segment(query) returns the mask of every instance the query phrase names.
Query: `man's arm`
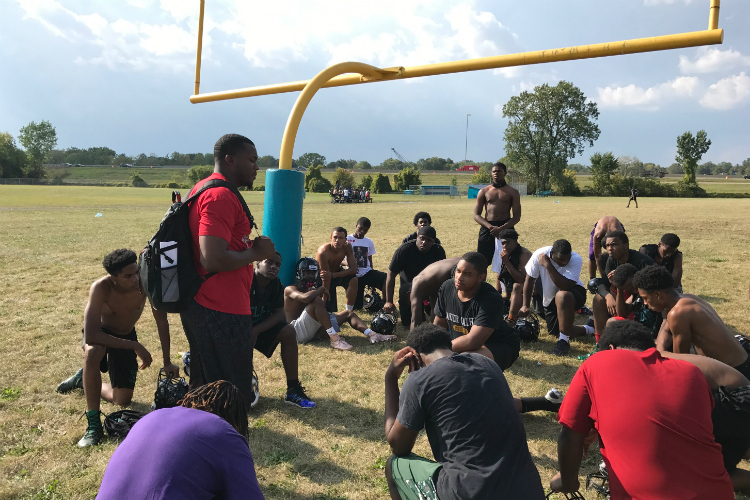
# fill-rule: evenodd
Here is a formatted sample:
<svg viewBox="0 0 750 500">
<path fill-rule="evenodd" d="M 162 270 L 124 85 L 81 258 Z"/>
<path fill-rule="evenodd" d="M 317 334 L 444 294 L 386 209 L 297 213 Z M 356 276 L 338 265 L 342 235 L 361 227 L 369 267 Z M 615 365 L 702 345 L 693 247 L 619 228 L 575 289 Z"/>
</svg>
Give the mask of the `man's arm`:
<svg viewBox="0 0 750 500">
<path fill-rule="evenodd" d="M 664 318 L 656 339 L 656 348 L 661 352 L 668 352 L 672 351 L 673 345 L 673 341 L 671 332 L 669 329 L 668 319 Z"/>
<path fill-rule="evenodd" d="M 534 278 L 527 273 L 525 279 L 523 287 L 523 304 L 519 314 L 522 317 L 528 316 L 530 312 L 530 307 L 533 294 L 535 287 L 536 278 Z"/>
<path fill-rule="evenodd" d="M 325 246 L 327 245 L 322 245 L 318 250 L 316 254 L 316 261 L 318 262 L 322 284 L 325 289 L 329 290 L 331 282 L 332 276 L 329 265 L 328 260 L 325 254 Z"/>
<path fill-rule="evenodd" d="M 632 295 L 627 299 L 625 299 L 625 294 L 622 289 L 618 289 L 616 299 L 616 312 L 618 316 L 625 318 L 631 313 L 633 308 L 632 303 L 633 296 Z"/>
<path fill-rule="evenodd" d="M 504 268 L 507 269 L 513 280 L 517 283 L 522 283 L 525 281 L 526 275 L 525 267 L 531 255 L 526 256 L 522 255 L 519 261 L 518 269 L 511 265 L 508 254 L 503 256 L 501 252 L 501 257 L 503 261 Z"/>
<path fill-rule="evenodd" d="M 674 261 L 674 266 L 673 270 L 672 275 L 675 285 L 681 285 L 681 280 L 683 273 L 683 260 L 681 252 L 680 254 L 676 255 Z"/>
<path fill-rule="evenodd" d="M 320 296 L 327 295 L 327 290 L 325 287 L 321 287 L 311 290 L 307 292 L 301 292 L 293 286 L 287 286 L 284 292 L 286 297 L 299 302 L 306 304 L 308 304 L 314 301 L 314 299 Z"/>
<path fill-rule="evenodd" d="M 228 250 L 229 242 L 221 237 L 206 235 L 199 235 L 200 262 L 204 269 L 209 272 L 225 272 L 235 270 L 243 267 L 253 262 L 264 260 L 273 256 L 275 249 L 273 242 L 268 237 L 262 236 L 256 237 L 253 241 L 251 248 L 245 250 L 239 251 Z"/>
<path fill-rule="evenodd" d="M 357 265 L 356 260 L 353 253 L 353 249 L 351 245 L 347 243 L 346 252 L 347 269 L 336 271 L 331 273 L 331 277 L 342 277 L 350 275 L 356 275 L 358 269 Z"/>
<path fill-rule="evenodd" d="M 550 488 L 554 491 L 568 493 L 578 491 L 580 484 L 578 477 L 581 462 L 583 458 L 585 434 L 580 434 L 570 429 L 567 426 L 563 425 L 558 440 L 558 460 L 560 471 L 550 482 Z"/>
<path fill-rule="evenodd" d="M 489 230 L 493 227 L 482 214 L 487 203 L 485 193 L 485 189 L 483 188 L 478 192 L 477 199 L 474 209 L 474 213 L 473 217 L 476 222 L 481 226 Z"/>
<path fill-rule="evenodd" d="M 403 456 L 410 454 L 419 432 L 404 427 L 397 419 L 399 404 L 399 392 L 398 381 L 406 366 L 411 366 L 410 371 L 420 368 L 419 355 L 411 347 L 406 347 L 395 354 L 392 362 L 385 374 L 385 435 L 394 455 Z"/>
<path fill-rule="evenodd" d="M 179 377 L 179 368 L 171 362 L 170 342 L 170 332 L 168 318 L 166 313 L 162 311 L 158 311 L 152 307 L 152 313 L 156 323 L 162 351 L 164 372 L 169 376 L 174 377 Z"/>
<path fill-rule="evenodd" d="M 423 299 L 422 282 L 418 274 L 412 282 L 412 286 L 410 294 L 411 319 L 410 330 L 412 330 L 421 324 L 422 320 L 422 312 L 424 297 Z"/>
<path fill-rule="evenodd" d="M 460 336 L 452 341 L 452 349 L 456 352 L 469 352 L 476 351 L 482 348 L 487 340 L 495 330 L 493 328 L 473 325 L 468 334 Z"/>
<path fill-rule="evenodd" d="M 383 308 L 386 312 L 392 312 L 395 308 L 394 302 L 395 280 L 395 276 L 399 273 L 394 271 L 389 268 L 387 275 L 384 294 L 385 296 L 385 304 Z"/>
<path fill-rule="evenodd" d="M 285 320 L 285 315 L 283 307 L 274 310 L 272 314 L 258 324 L 252 327 L 253 336 L 257 338 L 257 334 L 262 333 L 281 322 Z"/>
<path fill-rule="evenodd" d="M 565 291 L 571 290 L 577 283 L 561 275 L 554 266 L 549 256 L 545 254 L 539 254 L 539 263 L 546 268 L 552 281 L 558 289 Z"/>
<path fill-rule="evenodd" d="M 509 220 L 499 228 L 500 231 L 509 228 L 513 228 L 520 221 L 521 215 L 521 208 L 520 195 L 516 189 L 512 195 L 513 196 L 511 211 L 512 209 L 512 215 L 510 220 Z"/>
<path fill-rule="evenodd" d="M 691 323 L 689 317 L 684 313 L 680 314 L 673 309 L 668 313 L 667 320 L 673 343 L 672 348 L 672 352 L 689 354 L 692 343 L 692 336 Z"/>
</svg>

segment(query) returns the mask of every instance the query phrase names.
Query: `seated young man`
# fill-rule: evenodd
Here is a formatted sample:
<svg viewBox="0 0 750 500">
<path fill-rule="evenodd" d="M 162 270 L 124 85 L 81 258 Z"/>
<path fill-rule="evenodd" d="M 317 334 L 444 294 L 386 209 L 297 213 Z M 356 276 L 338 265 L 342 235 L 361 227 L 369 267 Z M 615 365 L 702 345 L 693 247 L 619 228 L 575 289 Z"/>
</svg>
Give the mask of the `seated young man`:
<svg viewBox="0 0 750 500">
<path fill-rule="evenodd" d="M 496 362 L 502 371 L 509 368 L 518 357 L 520 350 L 520 338 L 518 333 L 503 320 L 504 310 L 502 296 L 486 281 L 487 262 L 484 256 L 477 252 L 468 252 L 461 257 L 457 264 L 454 277 L 445 281 L 440 288 L 435 308 L 434 324 L 447 329 L 451 335 L 453 351 L 459 353 L 468 352 L 481 354 Z"/>
<path fill-rule="evenodd" d="M 625 348 L 606 350 L 596 353 L 583 363 L 574 377 L 559 412 L 559 421 L 562 427 L 558 440 L 558 458 L 560 473 L 551 480 L 550 487 L 553 491 L 572 492 L 579 488 L 578 474 L 588 435 L 595 427 L 600 437 L 600 450 L 608 471 L 611 499 L 659 499 L 734 500 L 732 483 L 724 467 L 721 448 L 714 440 L 711 417 L 714 401 L 706 378 L 696 366 L 682 361 L 664 358 L 653 346 L 653 341 L 646 333 L 640 343 Z M 602 346 L 619 343 L 608 339 L 643 327 L 635 322 L 617 321 L 607 326 L 601 338 Z"/>
<path fill-rule="evenodd" d="M 611 288 L 611 277 L 617 267 L 627 263 L 631 264 L 639 270 L 655 264 L 648 256 L 629 248 L 629 237 L 622 231 L 610 231 L 605 235 L 604 243 L 609 256 L 604 270 L 605 274 L 600 281 L 599 292 L 595 294 L 592 303 L 592 307 L 594 319 L 594 325 L 597 341 L 606 325 L 608 319 L 617 315 L 616 306 L 617 299 Z"/>
<path fill-rule="evenodd" d="M 498 273 L 496 287 L 497 291 L 502 293 L 504 287 L 504 301 L 510 305 L 508 312 L 508 319 L 512 324 L 517 318 L 523 302 L 523 286 L 526 276 L 525 267 L 533 253 L 518 243 L 518 234 L 514 228 L 501 230 L 498 238 L 502 247 L 499 257 L 492 262 L 492 271 Z"/>
<path fill-rule="evenodd" d="M 97 497 L 102 500 L 136 499 L 217 498 L 229 500 L 264 500 L 256 476 L 252 456 L 248 447 L 248 426 L 247 411 L 242 393 L 228 381 L 216 381 L 190 391 L 180 402 L 180 406 L 153 411 L 140 419 L 113 453 L 105 471 Z M 153 451 L 168 450 L 168 459 Z"/>
<path fill-rule="evenodd" d="M 668 270 L 672 275 L 675 284 L 675 288 L 680 294 L 683 291 L 681 282 L 683 271 L 683 257 L 682 252 L 678 250 L 680 243 L 680 239 L 676 234 L 670 233 L 665 233 L 658 244 L 658 249 L 661 260 L 660 264 Z"/>
<path fill-rule="evenodd" d="M 626 319 L 636 321 L 648 329 L 652 333 L 652 338 L 656 338 L 662 323 L 662 319 L 661 315 L 656 313 L 646 306 L 643 300 L 638 294 L 638 290 L 633 284 L 633 279 L 638 270 L 633 264 L 626 263 L 619 266 L 612 275 L 610 282 L 617 290 L 616 307 L 616 316 L 608 320 L 608 323 L 616 319 Z"/>
<path fill-rule="evenodd" d="M 523 293 L 523 305 L 518 315 L 525 318 L 530 312 L 530 306 L 536 280 L 542 279 L 542 302 L 548 333 L 558 337 L 553 354 L 559 356 L 566 356 L 570 350 L 570 338 L 594 332 L 591 327 L 574 325 L 575 314 L 586 302 L 586 291 L 580 279 L 583 260 L 572 248 L 567 239 L 556 240 L 553 245 L 540 248 L 533 253 L 526 266 L 526 276 Z"/>
<path fill-rule="evenodd" d="M 494 499 L 543 500 L 544 494 L 539 475 L 529 453 L 524 426 L 514 404 L 509 387 L 500 368 L 488 358 L 474 353 L 456 353 L 451 350 L 452 342 L 447 331 L 435 325 L 422 324 L 409 334 L 406 347 L 395 354 L 385 376 L 385 435 L 393 453 L 386 463 L 386 476 L 391 499 Z M 425 429 L 435 462 L 411 453 L 421 429 Z M 399 395 L 399 378 L 407 366 L 410 373 Z"/>
<path fill-rule="evenodd" d="M 750 359 L 746 351 L 710 305 L 698 296 L 687 294 L 681 295 L 674 288 L 674 283 L 671 273 L 661 266 L 651 266 L 639 271 L 633 278 L 633 283 L 646 305 L 657 313 L 661 313 L 664 319 L 657 338 L 657 348 L 661 351 L 672 351 L 676 353 L 690 353 L 690 347 L 694 346 L 698 354 L 716 359 L 738 370 L 750 379 Z"/>
<path fill-rule="evenodd" d="M 258 351 L 270 359 L 278 345 L 280 345 L 281 358 L 287 380 L 287 391 L 285 397 L 285 402 L 303 408 L 312 408 L 316 406 L 305 393 L 298 376 L 298 351 L 295 328 L 285 322 L 284 299 L 284 288 L 278 276 L 281 263 L 281 255 L 277 252 L 272 257 L 256 264 L 251 289 L 252 332 L 254 349 Z"/>
<path fill-rule="evenodd" d="M 352 346 L 339 336 L 340 329 L 339 325 L 348 323 L 356 330 L 361 332 L 368 337 L 371 343 L 394 340 L 395 335 L 383 335 L 372 331 L 366 325 L 352 310 L 346 310 L 340 313 L 332 313 L 327 311 L 325 304 L 328 298 L 328 292 L 324 286 L 318 286 L 319 272 L 317 261 L 308 257 L 299 260 L 296 267 L 296 283 L 285 288 L 284 293 L 284 308 L 286 320 L 295 329 L 297 343 L 305 343 L 315 339 L 324 339 L 328 337 L 333 348 L 343 350 L 353 350 Z"/>
<path fill-rule="evenodd" d="M 328 301 L 325 306 L 330 313 L 338 310 L 336 290 L 341 285 L 346 291 L 346 310 L 350 311 L 354 309 L 354 305 L 358 288 L 358 280 L 356 276 L 358 270 L 352 247 L 347 241 L 347 231 L 342 227 L 335 227 L 331 233 L 330 242 L 326 243 L 319 247 L 316 256 L 316 260 L 320 266 L 319 273 L 323 286 L 329 293 Z M 342 262 L 346 259 L 347 269 L 342 268 Z"/>
<path fill-rule="evenodd" d="M 365 287 L 369 286 L 384 293 L 385 285 L 387 274 L 381 271 L 378 271 L 373 268 L 372 256 L 376 254 L 374 244 L 372 240 L 366 236 L 371 226 L 371 221 L 365 217 L 361 217 L 356 224 L 354 233 L 347 237 L 347 241 L 352 248 L 357 267 L 357 295 L 354 304 L 354 309 L 359 310 L 363 308 L 364 293 Z"/>
<path fill-rule="evenodd" d="M 411 284 L 415 277 L 431 264 L 446 258 L 444 248 L 436 243 L 436 230 L 430 226 L 424 226 L 418 230 L 419 235 L 416 240 L 411 240 L 401 245 L 394 254 L 390 263 L 386 281 L 385 300 L 384 311 L 391 313 L 396 310 L 394 303 L 395 282 L 396 276 L 400 275 L 400 283 L 398 300 L 401 322 L 404 327 L 409 328 L 411 324 Z"/>
<path fill-rule="evenodd" d="M 84 314 L 83 338 L 84 366 L 72 376 L 58 385 L 57 392 L 65 394 L 75 389 L 84 389 L 87 407 L 86 416 L 88 425 L 84 435 L 78 443 L 79 447 L 96 446 L 103 437 L 100 406 L 101 399 L 120 406 L 128 406 L 131 401 L 139 367 L 136 357 L 141 359 L 141 369 L 147 368 L 153 362 L 150 353 L 139 341 L 134 327 L 142 315 L 147 299 L 139 279 L 136 253 L 127 249 L 118 249 L 104 257 L 103 265 L 108 274 L 94 282 L 90 288 L 88 301 Z M 165 372 L 174 376 L 179 375 L 179 368 L 170 362 L 170 347 L 169 326 L 166 313 L 152 309 L 161 343 Z M 109 372 L 111 385 L 102 382 L 101 372 Z"/>
<path fill-rule="evenodd" d="M 419 229 L 423 228 L 421 227 L 431 226 L 431 216 L 426 212 L 419 212 L 414 216 L 413 223 L 414 227 L 415 225 L 416 231 L 408 235 L 403 239 L 401 244 L 407 243 L 408 241 L 412 241 L 417 239 Z M 441 244 L 439 239 L 435 238 L 435 242 L 438 246 Z"/>
<path fill-rule="evenodd" d="M 458 257 L 441 260 L 429 265 L 412 280 L 410 293 L 411 307 L 411 323 L 410 330 L 423 323 L 425 308 L 429 306 L 430 316 L 429 321 L 432 322 L 431 316 L 436 302 L 439 289 L 444 282 L 453 276 L 457 264 L 460 258 Z"/>
<path fill-rule="evenodd" d="M 750 380 L 735 369 L 717 360 L 699 355 L 661 352 L 662 357 L 691 363 L 701 370 L 711 389 L 715 405 L 711 415 L 714 436 L 717 443 L 721 445 L 724 464 L 736 491 L 750 492 L 750 472 L 737 468 L 738 463 L 750 449 Z M 624 327 L 605 329 L 606 337 L 603 348 L 614 349 L 627 349 L 639 351 L 655 347 L 652 336 L 646 328 Z"/>
</svg>

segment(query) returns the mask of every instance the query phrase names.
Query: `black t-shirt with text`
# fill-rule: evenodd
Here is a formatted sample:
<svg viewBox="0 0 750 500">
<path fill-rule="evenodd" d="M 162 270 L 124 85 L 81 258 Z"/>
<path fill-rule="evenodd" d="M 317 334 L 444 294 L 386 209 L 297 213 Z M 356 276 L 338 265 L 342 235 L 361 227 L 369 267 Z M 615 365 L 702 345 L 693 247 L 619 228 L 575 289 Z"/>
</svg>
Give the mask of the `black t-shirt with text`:
<svg viewBox="0 0 750 500">
<path fill-rule="evenodd" d="M 482 282 L 476 295 L 471 299 L 465 302 L 460 301 L 453 279 L 448 279 L 441 285 L 435 307 L 435 316 L 447 320 L 450 334 L 452 339 L 468 334 L 474 324 L 483 327 L 494 328 L 493 332 L 484 344 L 497 343 L 518 342 L 518 333 L 503 319 L 504 311 L 504 302 L 499 292 L 487 282 Z"/>
<path fill-rule="evenodd" d="M 418 249 L 415 239 L 400 246 L 393 255 L 389 268 L 394 274 L 402 273 L 402 280 L 405 276 L 406 282 L 410 282 L 422 271 L 431 264 L 446 258 L 445 251 L 442 246 L 435 244 L 426 252 L 422 252 Z"/>
<path fill-rule="evenodd" d="M 253 327 L 266 319 L 277 309 L 284 307 L 284 287 L 278 277 L 273 280 L 262 290 L 258 284 L 259 281 L 256 273 L 252 282 L 250 298 L 252 321 Z"/>
</svg>

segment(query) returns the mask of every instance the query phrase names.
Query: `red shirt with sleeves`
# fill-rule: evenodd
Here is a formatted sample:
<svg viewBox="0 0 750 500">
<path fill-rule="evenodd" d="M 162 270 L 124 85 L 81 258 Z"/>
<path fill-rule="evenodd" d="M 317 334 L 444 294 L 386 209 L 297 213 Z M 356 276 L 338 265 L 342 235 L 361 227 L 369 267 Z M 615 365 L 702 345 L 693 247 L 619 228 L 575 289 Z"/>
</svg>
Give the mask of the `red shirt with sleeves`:
<svg viewBox="0 0 750 500">
<path fill-rule="evenodd" d="M 189 211 L 189 224 L 193 240 L 194 262 L 199 274 L 208 274 L 200 262 L 199 236 L 207 235 L 221 238 L 228 242 L 228 250 L 239 251 L 250 248 L 251 244 L 249 237 L 251 227 L 248 219 L 236 195 L 225 187 L 216 187 L 206 191 L 191 203 Z M 250 294 L 253 277 L 253 268 L 251 264 L 232 271 L 216 273 L 204 282 L 195 297 L 196 302 L 209 309 L 230 314 L 251 315 Z M 213 179 L 227 179 L 219 173 L 215 173 L 195 185 L 189 194 L 195 192 L 207 181 Z"/>
<path fill-rule="evenodd" d="M 711 418 L 714 401 L 706 379 L 697 367 L 685 361 L 663 358 L 655 348 L 642 352 L 620 349 L 599 352 L 585 361 L 574 376 L 558 414 L 559 423 L 580 434 L 586 434 L 595 426 L 600 436 L 600 449 L 608 470 L 611 499 L 664 500 L 734 500 L 732 484 L 724 467 L 720 444 L 715 443 Z"/>
</svg>

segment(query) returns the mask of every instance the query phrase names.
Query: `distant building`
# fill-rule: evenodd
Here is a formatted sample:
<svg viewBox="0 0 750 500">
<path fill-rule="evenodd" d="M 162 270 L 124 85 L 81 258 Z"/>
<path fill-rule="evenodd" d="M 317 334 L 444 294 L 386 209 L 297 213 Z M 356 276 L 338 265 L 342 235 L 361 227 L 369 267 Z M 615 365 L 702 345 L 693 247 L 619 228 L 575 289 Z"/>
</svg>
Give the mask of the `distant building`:
<svg viewBox="0 0 750 500">
<path fill-rule="evenodd" d="M 479 167 L 475 165 L 465 165 L 461 167 L 456 169 L 456 171 L 476 172 L 480 170 L 480 167 Z"/>
</svg>

